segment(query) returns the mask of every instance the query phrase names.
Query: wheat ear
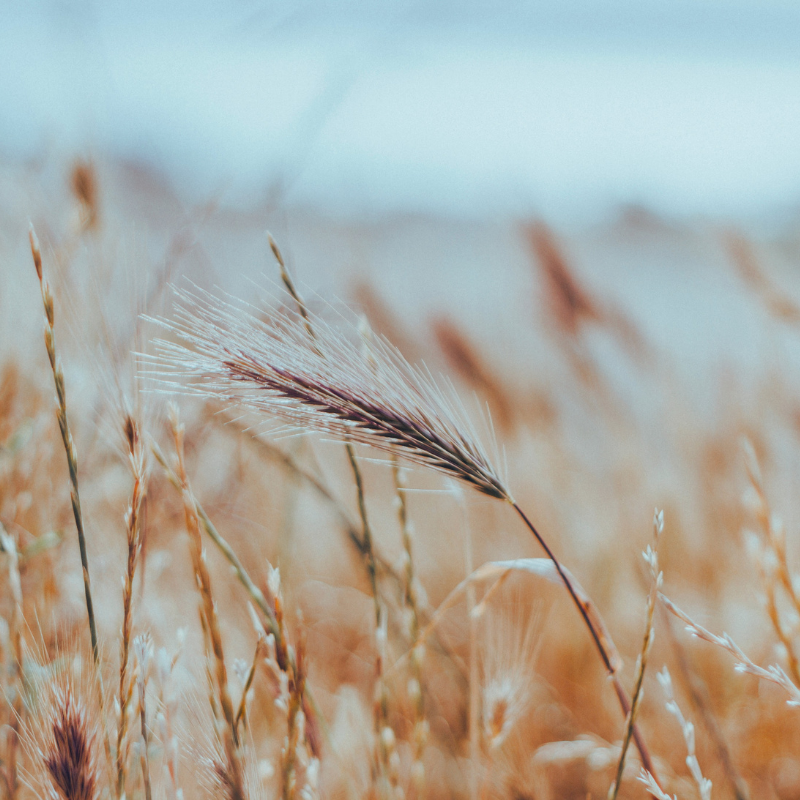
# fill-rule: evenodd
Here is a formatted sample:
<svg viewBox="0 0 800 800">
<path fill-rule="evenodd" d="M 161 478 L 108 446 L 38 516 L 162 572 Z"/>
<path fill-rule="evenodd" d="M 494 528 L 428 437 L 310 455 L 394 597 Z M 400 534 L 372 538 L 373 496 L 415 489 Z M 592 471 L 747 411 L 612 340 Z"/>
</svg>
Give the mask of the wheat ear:
<svg viewBox="0 0 800 800">
<path fill-rule="evenodd" d="M 50 674 L 38 688 L 42 691 L 41 704 L 36 715 L 31 715 L 31 754 L 37 769 L 37 796 L 57 800 L 98 800 L 103 789 L 100 784 L 101 775 L 99 767 L 100 753 L 98 749 L 99 722 L 95 719 L 91 709 L 81 696 L 71 676 L 64 677 Z"/>
</svg>

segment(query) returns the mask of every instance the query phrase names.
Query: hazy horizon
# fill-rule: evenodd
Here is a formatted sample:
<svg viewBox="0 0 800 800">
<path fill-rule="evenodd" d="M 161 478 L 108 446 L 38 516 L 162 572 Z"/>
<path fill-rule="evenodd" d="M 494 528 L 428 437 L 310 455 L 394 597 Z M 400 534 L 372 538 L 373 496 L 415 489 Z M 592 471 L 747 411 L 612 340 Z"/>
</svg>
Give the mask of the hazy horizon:
<svg viewBox="0 0 800 800">
<path fill-rule="evenodd" d="M 0 102 L 5 111 L 0 129 L 0 157 L 11 160 L 79 154 L 134 160 L 165 173 L 190 198 L 221 194 L 228 202 L 245 204 L 269 197 L 284 205 L 308 205 L 345 214 L 416 212 L 463 216 L 541 215 L 568 220 L 597 217 L 620 205 L 640 204 L 664 214 L 747 217 L 793 212 L 800 200 L 800 104 L 800 11 L 789 2 L 638 5 L 622 1 L 590 8 L 584 3 L 395 5 L 388 12 L 360 3 L 310 4 L 290 10 L 264 3 L 177 5 L 165 12 L 152 3 L 67 5 L 44 2 L 0 13 L 7 21 L 0 26 Z"/>
</svg>

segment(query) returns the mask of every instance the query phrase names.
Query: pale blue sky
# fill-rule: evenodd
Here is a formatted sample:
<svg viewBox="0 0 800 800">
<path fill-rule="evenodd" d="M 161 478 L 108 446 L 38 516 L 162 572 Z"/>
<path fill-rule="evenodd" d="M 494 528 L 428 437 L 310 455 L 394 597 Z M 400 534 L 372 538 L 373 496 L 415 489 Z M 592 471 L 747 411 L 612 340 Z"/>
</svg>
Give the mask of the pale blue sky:
<svg viewBox="0 0 800 800">
<path fill-rule="evenodd" d="M 377 10 L 374 2 L 264 3 L 173 3 L 167 12 L 156 2 L 100 3 L 39 2 L 23 6 L 0 5 L 0 157 L 13 158 L 86 152 L 138 160 L 166 170 L 179 188 L 194 197 L 219 192 L 235 203 L 272 196 L 287 204 L 313 204 L 344 213 L 423 211 L 460 215 L 540 213 L 560 217 L 597 215 L 621 203 L 640 202 L 669 213 L 747 216 L 792 208 L 800 198 L 800 6 L 789 2 L 691 2 L 395 3 Z"/>
</svg>

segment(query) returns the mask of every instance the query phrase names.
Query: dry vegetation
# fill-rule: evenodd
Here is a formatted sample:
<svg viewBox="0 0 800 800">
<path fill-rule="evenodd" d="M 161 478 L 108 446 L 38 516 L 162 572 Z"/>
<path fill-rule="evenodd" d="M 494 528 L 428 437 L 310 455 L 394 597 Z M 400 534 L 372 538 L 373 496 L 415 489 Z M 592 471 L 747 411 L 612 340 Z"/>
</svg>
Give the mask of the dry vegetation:
<svg viewBox="0 0 800 800">
<path fill-rule="evenodd" d="M 800 405 L 791 370 L 798 309 L 758 250 L 740 233 L 705 232 L 712 273 L 738 288 L 755 311 L 761 334 L 780 343 L 771 375 L 733 363 L 709 413 L 628 308 L 591 287 L 553 231 L 539 223 L 514 230 L 529 257 L 527 318 L 509 297 L 481 313 L 510 316 L 517 333 L 511 349 L 443 306 L 419 326 L 362 275 L 348 311 L 302 290 L 303 261 L 287 262 L 272 238 L 259 269 L 272 271 L 271 298 L 252 290 L 245 304 L 211 285 L 207 253 L 193 244 L 214 209 L 184 215 L 157 257 L 130 240 L 124 176 L 83 162 L 58 179 L 65 193 L 43 199 L 44 172 L 4 171 L 4 190 L 24 192 L 42 244 L 11 205 L 1 206 L 3 272 L 0 281 L 0 656 L 2 660 L 0 791 L 9 798 L 369 798 L 789 798 L 800 796 L 800 631 L 796 483 Z M 698 233 L 636 218 L 618 226 L 619 237 L 655 236 L 678 252 Z M 138 186 L 139 195 L 163 203 L 156 189 Z"/>
</svg>

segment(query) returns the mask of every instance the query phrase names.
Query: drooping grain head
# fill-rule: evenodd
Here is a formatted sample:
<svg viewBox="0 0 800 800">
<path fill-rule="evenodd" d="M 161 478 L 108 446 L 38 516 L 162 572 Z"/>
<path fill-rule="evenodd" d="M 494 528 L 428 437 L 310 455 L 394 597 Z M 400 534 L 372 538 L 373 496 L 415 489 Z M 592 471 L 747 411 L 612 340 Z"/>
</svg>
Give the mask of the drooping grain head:
<svg viewBox="0 0 800 800">
<path fill-rule="evenodd" d="M 309 430 L 376 447 L 464 481 L 488 496 L 510 500 L 510 493 L 481 445 L 475 429 L 453 392 L 440 389 L 427 371 L 411 366 L 394 347 L 378 336 L 372 340 L 368 358 L 355 329 L 344 332 L 315 317 L 313 338 L 308 331 L 309 320 L 278 311 L 265 323 L 244 306 L 235 306 L 203 293 L 194 294 L 182 292 L 174 322 L 159 322 L 181 341 L 157 341 L 158 352 L 151 369 L 164 384 L 276 417 L 293 430 Z"/>
</svg>

